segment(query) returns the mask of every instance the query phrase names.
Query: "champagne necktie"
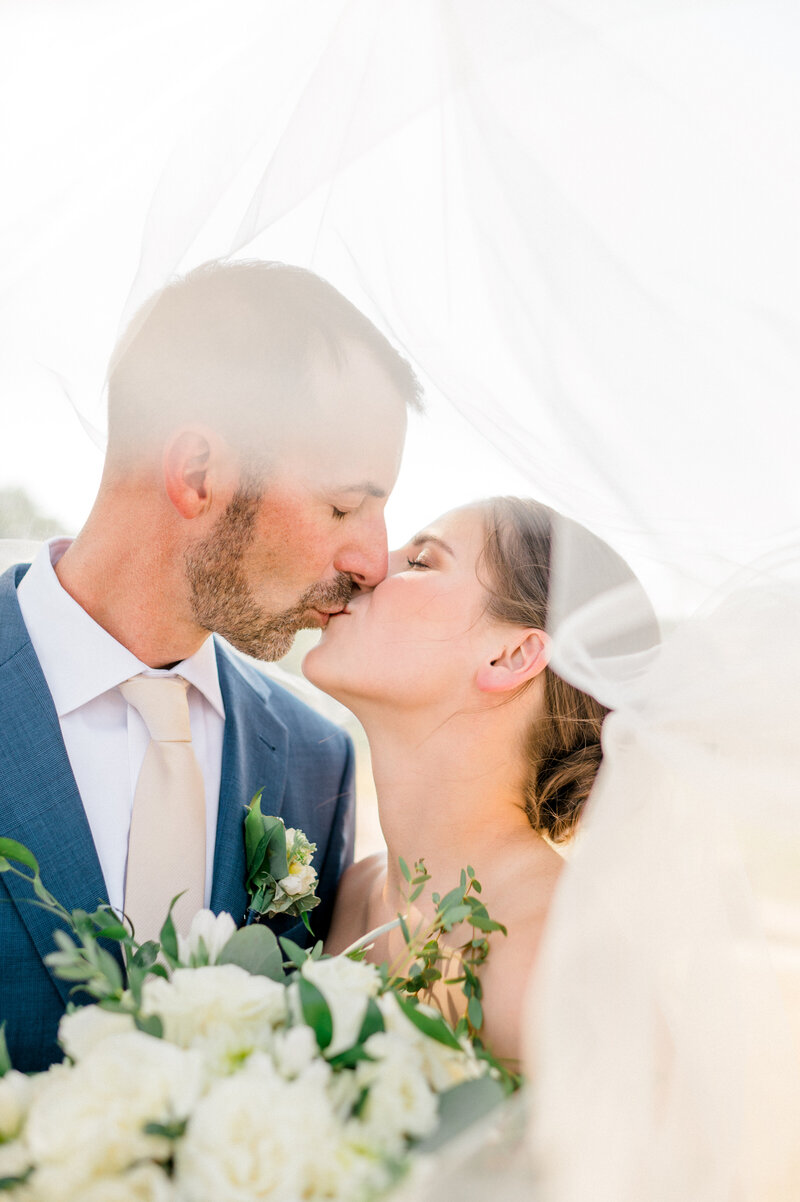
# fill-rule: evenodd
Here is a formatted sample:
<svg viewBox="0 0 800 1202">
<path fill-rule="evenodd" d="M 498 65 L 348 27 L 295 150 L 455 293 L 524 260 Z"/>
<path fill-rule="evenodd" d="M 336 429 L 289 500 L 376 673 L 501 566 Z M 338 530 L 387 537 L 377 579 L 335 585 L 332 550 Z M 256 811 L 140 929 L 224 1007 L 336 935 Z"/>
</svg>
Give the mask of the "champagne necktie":
<svg viewBox="0 0 800 1202">
<path fill-rule="evenodd" d="M 172 913 L 177 930 L 186 934 L 193 915 L 203 906 L 205 871 L 205 794 L 201 771 L 192 747 L 187 692 L 188 682 L 180 677 L 151 677 L 140 675 L 118 685 L 123 697 L 144 719 L 150 738 L 135 790 L 129 837 L 124 909 L 134 926 L 137 940 L 157 939 L 173 896 L 183 892 Z"/>
</svg>

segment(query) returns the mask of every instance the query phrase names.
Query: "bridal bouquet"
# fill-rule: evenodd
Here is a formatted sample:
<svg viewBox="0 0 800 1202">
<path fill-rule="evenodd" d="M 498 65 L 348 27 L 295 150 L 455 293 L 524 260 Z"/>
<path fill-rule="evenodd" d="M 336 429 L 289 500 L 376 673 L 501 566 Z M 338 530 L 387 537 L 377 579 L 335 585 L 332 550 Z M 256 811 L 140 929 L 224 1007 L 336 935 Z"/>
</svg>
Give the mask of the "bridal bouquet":
<svg viewBox="0 0 800 1202">
<path fill-rule="evenodd" d="M 497 1103 L 514 1083 L 475 1040 L 467 1019 L 454 1031 L 437 1011 L 417 1002 L 420 979 L 434 975 L 432 946 L 404 979 L 363 960 L 361 951 L 325 957 L 320 943 L 307 952 L 260 924 L 237 929 L 230 915 L 199 912 L 186 939 L 177 936 L 169 915 L 156 942 L 138 945 L 110 907 L 68 913 L 43 886 L 35 858 L 21 845 L 0 838 L 0 870 L 27 874 L 40 904 L 60 920 L 50 966 L 94 1001 L 65 1014 L 58 1033 L 67 1060 L 29 1078 L 13 1070 L 0 1044 L 0 1191 L 21 1202 L 206 1202 L 365 1200 L 381 1196 L 406 1169 L 412 1156 L 431 1148 Z M 466 907 L 478 921 L 476 933 L 497 928 L 470 890 L 477 882 L 463 874 L 461 886 L 439 902 L 440 929 Z M 117 960 L 98 940 L 118 940 L 126 957 L 125 981 Z M 421 864 L 413 881 L 417 891 L 425 875 Z"/>
</svg>

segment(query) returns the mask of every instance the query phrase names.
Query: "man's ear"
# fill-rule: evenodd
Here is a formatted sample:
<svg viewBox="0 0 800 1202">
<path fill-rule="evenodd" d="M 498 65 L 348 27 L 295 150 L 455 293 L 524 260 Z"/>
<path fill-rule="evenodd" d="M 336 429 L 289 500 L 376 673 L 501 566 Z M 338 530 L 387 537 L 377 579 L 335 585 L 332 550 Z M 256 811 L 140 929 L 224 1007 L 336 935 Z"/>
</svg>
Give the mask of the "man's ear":
<svg viewBox="0 0 800 1202">
<path fill-rule="evenodd" d="M 163 472 L 165 488 L 170 501 L 181 516 L 188 519 L 200 516 L 208 511 L 212 502 L 212 490 L 211 469 L 215 438 L 211 432 L 198 429 L 181 429 L 171 437 L 165 447 L 163 458 Z"/>
<path fill-rule="evenodd" d="M 511 692 L 540 674 L 549 662 L 550 639 L 544 631 L 538 629 L 520 630 L 513 634 L 498 656 L 482 664 L 477 673 L 476 684 L 481 691 L 489 693 Z"/>
</svg>

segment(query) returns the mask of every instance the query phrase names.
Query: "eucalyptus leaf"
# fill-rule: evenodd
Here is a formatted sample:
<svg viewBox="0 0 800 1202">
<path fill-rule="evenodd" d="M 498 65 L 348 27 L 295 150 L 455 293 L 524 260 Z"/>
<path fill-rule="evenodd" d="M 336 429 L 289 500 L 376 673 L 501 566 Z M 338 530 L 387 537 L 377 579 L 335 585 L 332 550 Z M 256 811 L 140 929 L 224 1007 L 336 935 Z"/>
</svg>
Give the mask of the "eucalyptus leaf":
<svg viewBox="0 0 800 1202">
<path fill-rule="evenodd" d="M 77 946 L 73 938 L 65 931 L 57 927 L 53 932 L 53 939 L 59 949 L 66 953 L 73 953 L 77 951 Z"/>
<path fill-rule="evenodd" d="M 439 1123 L 435 1131 L 416 1148 L 421 1152 L 432 1153 L 473 1124 L 486 1116 L 503 1101 L 505 1094 L 501 1084 L 489 1076 L 460 1083 L 439 1096 Z"/>
<path fill-rule="evenodd" d="M 15 840 L 5 837 L 0 837 L 0 855 L 5 859 L 23 864 L 37 875 L 39 874 L 39 863 L 31 851 L 23 844 Z"/>
<path fill-rule="evenodd" d="M 438 910 L 441 911 L 452 905 L 462 904 L 464 900 L 464 888 L 455 888 L 451 890 L 440 899 L 434 894 L 434 899 L 437 905 Z"/>
<path fill-rule="evenodd" d="M 469 924 L 474 927 L 485 932 L 500 931 L 504 934 L 508 934 L 506 927 L 499 923 L 480 913 L 473 910 L 469 920 Z"/>
<path fill-rule="evenodd" d="M 399 857 L 399 865 L 401 873 L 405 880 L 410 883 L 411 881 L 411 873 L 406 862 L 403 857 Z"/>
<path fill-rule="evenodd" d="M 450 930 L 455 926 L 467 919 L 472 913 L 472 908 L 468 905 L 462 904 L 443 907 L 440 916 L 445 930 Z"/>
<path fill-rule="evenodd" d="M 481 1004 L 477 996 L 473 995 L 468 999 L 467 1014 L 470 1023 L 475 1030 L 479 1030 L 483 1023 L 483 1012 Z"/>
<path fill-rule="evenodd" d="M 279 942 L 288 960 L 298 968 L 302 968 L 303 965 L 309 957 L 309 953 L 300 947 L 296 943 L 284 936 L 279 936 Z"/>
<path fill-rule="evenodd" d="M 264 925 L 253 924 L 237 931 L 224 946 L 217 959 L 217 964 L 235 964 L 253 975 L 261 975 L 279 982 L 284 980 L 283 956 L 274 932 Z"/>
</svg>

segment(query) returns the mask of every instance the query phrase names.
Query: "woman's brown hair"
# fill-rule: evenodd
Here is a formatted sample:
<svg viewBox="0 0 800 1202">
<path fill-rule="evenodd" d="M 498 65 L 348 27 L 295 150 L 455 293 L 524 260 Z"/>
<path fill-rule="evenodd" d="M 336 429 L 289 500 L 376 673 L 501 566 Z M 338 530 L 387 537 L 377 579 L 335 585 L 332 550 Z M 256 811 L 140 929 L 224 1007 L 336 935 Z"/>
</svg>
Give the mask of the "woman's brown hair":
<svg viewBox="0 0 800 1202">
<path fill-rule="evenodd" d="M 496 497 L 480 504 L 488 532 L 482 560 L 489 578 L 482 579 L 488 593 L 488 613 L 498 620 L 544 630 L 548 629 L 551 569 L 555 525 L 568 532 L 590 570 L 585 574 L 596 594 L 620 584 L 639 583 L 626 562 L 598 537 L 536 501 L 512 497 Z M 601 729 L 609 708 L 564 680 L 548 666 L 544 669 L 544 707 L 527 730 L 525 750 L 528 767 L 525 794 L 526 810 L 533 829 L 558 843 L 571 836 L 595 779 L 602 758 Z M 642 586 L 638 586 L 639 606 L 645 606 L 646 620 L 637 622 L 637 644 L 625 650 L 642 650 L 642 633 L 649 646 L 658 641 L 658 625 Z M 579 599 L 589 599 L 591 590 Z"/>
</svg>

